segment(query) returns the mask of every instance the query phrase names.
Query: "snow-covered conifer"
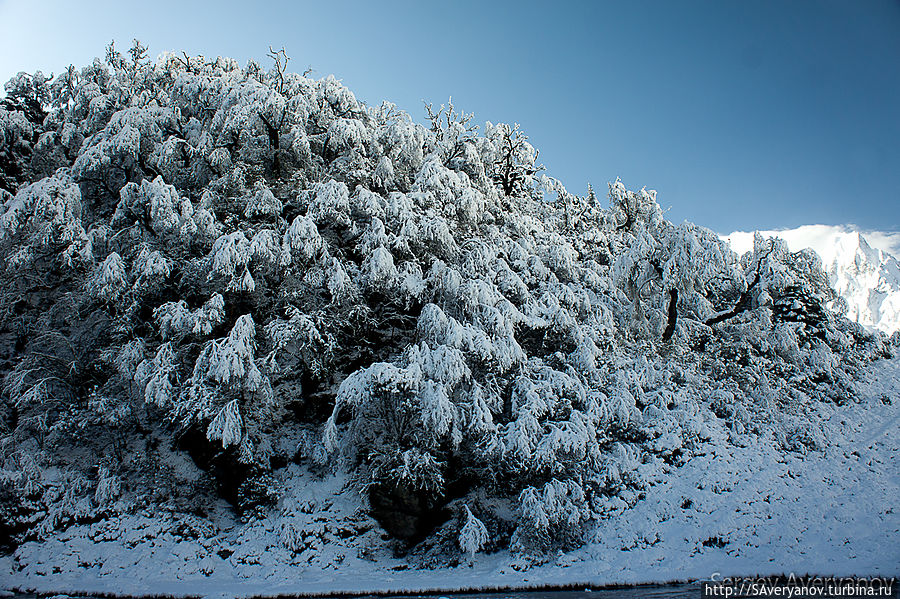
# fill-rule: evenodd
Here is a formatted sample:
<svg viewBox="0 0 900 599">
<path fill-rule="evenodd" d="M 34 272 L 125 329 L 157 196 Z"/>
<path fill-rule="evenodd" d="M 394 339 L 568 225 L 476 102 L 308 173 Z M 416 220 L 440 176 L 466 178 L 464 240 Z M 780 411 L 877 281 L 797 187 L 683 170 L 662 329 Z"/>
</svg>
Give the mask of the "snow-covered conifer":
<svg viewBox="0 0 900 599">
<path fill-rule="evenodd" d="M 118 300 L 125 291 L 127 287 L 127 275 L 124 263 L 119 253 L 113 252 L 106 258 L 100 266 L 95 281 L 97 297 L 106 301 L 112 302 Z"/>
<path fill-rule="evenodd" d="M 232 400 L 220 409 L 209 425 L 206 432 L 207 438 L 211 441 L 221 441 L 223 447 L 240 444 L 243 434 L 243 422 L 237 400 Z"/>
<path fill-rule="evenodd" d="M 244 215 L 251 218 L 257 216 L 271 217 L 279 215 L 282 210 L 282 202 L 275 197 L 271 190 L 261 184 L 257 184 L 255 192 L 247 201 Z"/>
<path fill-rule="evenodd" d="M 477 518 L 472 513 L 468 505 L 464 505 L 464 523 L 460 529 L 458 543 L 461 550 L 471 559 L 477 551 L 483 548 L 489 539 L 487 530 L 484 524 Z"/>
<path fill-rule="evenodd" d="M 98 469 L 98 480 L 94 496 L 94 501 L 97 506 L 104 507 L 120 495 L 121 491 L 121 482 L 118 476 L 111 471 L 108 465 L 102 463 Z"/>
</svg>

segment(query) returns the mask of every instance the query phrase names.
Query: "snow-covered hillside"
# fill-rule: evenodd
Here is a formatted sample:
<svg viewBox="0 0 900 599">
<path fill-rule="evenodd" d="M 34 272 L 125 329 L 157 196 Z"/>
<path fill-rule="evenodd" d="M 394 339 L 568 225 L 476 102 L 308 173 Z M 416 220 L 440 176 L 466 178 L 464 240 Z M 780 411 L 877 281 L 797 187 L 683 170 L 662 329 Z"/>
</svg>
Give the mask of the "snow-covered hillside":
<svg viewBox="0 0 900 599">
<path fill-rule="evenodd" d="M 762 558 L 767 550 L 801 564 L 879 572 L 896 552 L 895 475 L 883 467 L 896 446 L 847 448 L 896 418 L 896 387 L 862 384 L 875 371 L 895 376 L 890 339 L 828 310 L 838 299 L 817 256 L 759 236 L 741 257 L 708 228 L 667 222 L 653 192 L 610 181 L 606 199 L 572 193 L 537 164 L 538 154 L 518 125 L 484 123 L 452 106 L 428 107 L 425 126 L 391 104 L 368 106 L 332 76 L 316 80 L 287 71 L 284 53 L 272 53 L 273 66 L 167 53 L 152 63 L 138 42 L 126 56 L 109 47 L 105 59 L 48 79 L 23 73 L 8 84 L 0 109 L 0 535 L 4 579 L 22 586 L 132 589 L 164 579 L 191 579 L 198 586 L 250 580 L 249 587 L 303 577 L 319 590 L 366 583 L 388 588 L 395 572 L 414 572 L 400 584 L 429 584 L 459 572 L 491 572 L 499 582 L 587 576 L 609 581 L 659 575 L 699 554 L 734 551 L 747 562 L 690 561 L 772 571 Z M 792 553 L 803 530 L 789 528 L 806 496 L 857 492 L 849 480 L 879 489 L 849 507 L 817 512 L 827 524 L 805 547 L 826 561 L 806 561 Z M 636 550 L 644 564 L 628 566 L 619 554 Z M 874 526 L 862 537 L 852 530 L 859 522 Z"/>
<path fill-rule="evenodd" d="M 645 498 L 621 517 L 605 520 L 581 549 L 544 556 L 517 555 L 506 551 L 478 555 L 440 568 L 411 565 L 409 559 L 393 555 L 372 520 L 359 512 L 357 496 L 345 490 L 346 479 L 305 480 L 306 488 L 292 483 L 300 470 L 294 466 L 278 478 L 290 501 L 302 501 L 304 548 L 295 553 L 276 541 L 285 522 L 276 514 L 243 525 L 225 505 L 215 506 L 207 520 L 159 508 L 74 526 L 44 542 L 28 542 L 0 561 L 6 587 L 52 592 L 60 590 L 141 595 L 165 593 L 227 599 L 302 593 L 451 591 L 461 589 L 555 585 L 599 585 L 709 579 L 715 573 L 725 576 L 819 573 L 840 576 L 897 576 L 900 562 L 900 510 L 896 510 L 900 487 L 897 466 L 900 456 L 900 357 L 874 364 L 859 381 L 860 402 L 847 407 L 828 406 L 822 416 L 830 443 L 828 450 L 804 454 L 783 451 L 768 439 L 750 437 L 740 445 L 708 444 L 672 476 L 649 487 Z"/>
<path fill-rule="evenodd" d="M 875 232 L 865 233 L 848 228 L 819 225 L 811 225 L 789 230 L 759 232 L 764 236 L 784 239 L 792 252 L 811 247 L 821 258 L 830 282 L 841 297 L 846 300 L 846 317 L 867 327 L 878 329 L 890 334 L 900 330 L 900 263 L 895 256 L 898 251 L 898 235 Z M 724 237 L 739 254 L 753 249 L 753 232 L 735 232 Z"/>
</svg>

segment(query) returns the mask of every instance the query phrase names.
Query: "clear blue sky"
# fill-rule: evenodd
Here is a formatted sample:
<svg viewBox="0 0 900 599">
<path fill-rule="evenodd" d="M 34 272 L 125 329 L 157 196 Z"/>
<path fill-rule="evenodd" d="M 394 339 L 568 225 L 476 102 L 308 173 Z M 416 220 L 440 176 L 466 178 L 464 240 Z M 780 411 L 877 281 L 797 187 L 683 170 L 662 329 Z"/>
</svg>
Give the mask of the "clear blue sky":
<svg viewBox="0 0 900 599">
<path fill-rule="evenodd" d="M 287 47 L 292 71 L 313 67 L 316 77 L 333 73 L 370 105 L 388 98 L 422 122 L 422 99 L 439 104 L 452 94 L 456 106 L 476 114 L 476 121 L 519 122 L 541 153 L 541 160 L 572 192 L 583 193 L 589 180 L 601 194 L 618 175 L 629 188 L 653 187 L 672 221 L 691 220 L 719 231 L 791 227 L 809 223 L 854 224 L 866 229 L 900 230 L 900 2 L 893 0 L 690 1 L 542 2 L 416 2 L 412 1 L 247 3 L 241 2 L 88 2 L 0 0 L 0 77 L 4 82 L 18 70 L 59 71 L 71 62 L 80 67 L 102 53 L 111 38 L 124 50 L 135 36 L 150 46 L 152 56 L 169 49 L 271 63 L 265 59 L 268 44 Z"/>
</svg>

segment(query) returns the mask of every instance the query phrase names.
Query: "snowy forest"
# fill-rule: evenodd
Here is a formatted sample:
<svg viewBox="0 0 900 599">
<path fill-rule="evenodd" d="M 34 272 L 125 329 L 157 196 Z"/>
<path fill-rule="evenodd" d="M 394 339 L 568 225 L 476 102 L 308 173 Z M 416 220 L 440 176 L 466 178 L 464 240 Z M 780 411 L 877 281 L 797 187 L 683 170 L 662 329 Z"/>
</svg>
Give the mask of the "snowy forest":
<svg viewBox="0 0 900 599">
<path fill-rule="evenodd" d="M 540 556 L 580 547 L 600 522 L 626 518 L 651 485 L 672 476 L 704 448 L 766 440 L 784 453 L 809 454 L 829 447 L 821 412 L 857 402 L 855 381 L 868 363 L 893 356 L 895 343 L 842 317 L 847 305 L 829 285 L 818 256 L 757 235 L 751 251 L 739 257 L 710 229 L 667 221 L 654 192 L 610 182 L 606 193 L 572 193 L 546 171 L 520 125 L 476 121 L 452 103 L 426 106 L 422 123 L 390 103 L 367 106 L 333 76 L 317 79 L 291 72 L 284 51 L 273 51 L 268 65 L 167 53 L 154 62 L 137 41 L 126 53 L 110 45 L 103 60 L 53 76 L 21 73 L 6 84 L 0 114 L 0 534 L 7 554 L 23 543 L 50 538 L 71 526 L 164 509 L 202 522 L 222 500 L 243 523 L 272 519 L 276 543 L 288 554 L 307 550 L 297 489 L 342 474 L 343 489 L 396 554 L 425 556 L 434 565 L 499 551 Z M 203 474 L 188 480 L 180 475 L 190 466 Z"/>
</svg>

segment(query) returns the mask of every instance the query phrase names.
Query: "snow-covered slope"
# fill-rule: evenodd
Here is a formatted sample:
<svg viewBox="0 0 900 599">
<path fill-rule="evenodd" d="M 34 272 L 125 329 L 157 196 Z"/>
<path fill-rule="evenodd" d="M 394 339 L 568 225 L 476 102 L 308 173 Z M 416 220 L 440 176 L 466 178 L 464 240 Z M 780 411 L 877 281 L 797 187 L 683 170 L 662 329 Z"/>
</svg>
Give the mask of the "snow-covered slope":
<svg viewBox="0 0 900 599">
<path fill-rule="evenodd" d="M 889 334 L 900 330 L 900 263 L 895 256 L 899 248 L 897 234 L 877 232 L 861 232 L 850 228 L 821 225 L 808 225 L 796 229 L 760 232 L 763 236 L 783 238 L 793 252 L 809 247 L 819 254 L 830 282 L 838 293 L 847 303 L 846 317 L 867 327 L 881 330 Z M 752 250 L 753 232 L 735 232 L 724 237 L 739 254 Z"/>
<path fill-rule="evenodd" d="M 74 526 L 49 541 L 25 543 L 13 554 L 0 558 L 1 586 L 47 592 L 73 591 L 134 594 L 167 593 L 222 598 L 308 593 L 433 591 L 493 587 L 532 587 L 544 585 L 598 585 L 708 579 L 715 572 L 728 576 L 817 573 L 841 576 L 897 576 L 900 562 L 900 510 L 895 509 L 900 483 L 896 465 L 900 456 L 900 357 L 875 364 L 861 377 L 859 403 L 848 406 L 825 406 L 822 414 L 831 445 L 827 451 L 801 455 L 783 452 L 769 439 L 748 438 L 745 446 L 707 445 L 675 475 L 647 489 L 647 496 L 624 516 L 606 520 L 582 549 L 545 557 L 523 556 L 506 551 L 477 555 L 445 568 L 410 567 L 408 560 L 391 555 L 374 522 L 357 511 L 353 494 L 340 491 L 347 481 L 337 477 L 315 482 L 301 476 L 306 489 L 288 484 L 301 470 L 292 466 L 279 482 L 291 490 L 289 500 L 302 502 L 304 518 L 295 524 L 304 548 L 295 554 L 274 541 L 286 518 L 275 515 L 243 525 L 220 506 L 207 520 L 160 510 L 113 518 L 97 523 Z"/>
</svg>

